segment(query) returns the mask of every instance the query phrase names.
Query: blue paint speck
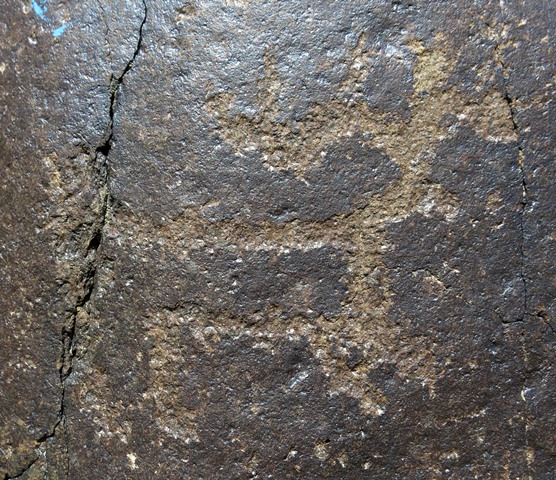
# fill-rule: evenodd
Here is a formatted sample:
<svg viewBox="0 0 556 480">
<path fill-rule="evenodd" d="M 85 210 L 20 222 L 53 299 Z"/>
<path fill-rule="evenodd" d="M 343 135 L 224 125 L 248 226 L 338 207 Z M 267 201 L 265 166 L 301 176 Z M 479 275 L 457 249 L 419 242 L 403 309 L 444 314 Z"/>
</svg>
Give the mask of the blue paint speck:
<svg viewBox="0 0 556 480">
<path fill-rule="evenodd" d="M 59 27 L 52 31 L 52 35 L 55 37 L 58 37 L 62 35 L 66 29 L 71 23 L 71 22 L 68 23 L 63 25 Z"/>
<path fill-rule="evenodd" d="M 47 8 L 39 4 L 36 0 L 32 0 L 32 6 L 35 13 L 40 18 L 45 21 L 49 21 L 48 20 L 45 14 Z"/>
<path fill-rule="evenodd" d="M 46 3 L 47 5 L 48 0 L 31 0 L 31 4 L 34 11 L 37 16 L 42 20 L 48 23 L 52 23 L 46 14 L 47 10 Z M 72 23 L 71 21 L 51 31 L 52 37 L 58 37 L 62 35 L 67 28 Z"/>
</svg>

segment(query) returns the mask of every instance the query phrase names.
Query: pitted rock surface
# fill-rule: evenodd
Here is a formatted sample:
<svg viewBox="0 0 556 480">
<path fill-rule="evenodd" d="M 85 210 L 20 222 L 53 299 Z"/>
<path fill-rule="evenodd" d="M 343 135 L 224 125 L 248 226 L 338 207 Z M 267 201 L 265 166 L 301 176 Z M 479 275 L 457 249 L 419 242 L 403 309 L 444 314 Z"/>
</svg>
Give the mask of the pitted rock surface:
<svg viewBox="0 0 556 480">
<path fill-rule="evenodd" d="M 556 13 L 550 2 L 359 0 L 347 1 L 201 0 L 87 0 L 80 2 L 6 0 L 0 20 L 1 165 L 0 274 L 0 479 L 241 479 L 464 479 L 469 478 L 552 479 L 556 462 L 556 293 L 555 72 Z"/>
</svg>

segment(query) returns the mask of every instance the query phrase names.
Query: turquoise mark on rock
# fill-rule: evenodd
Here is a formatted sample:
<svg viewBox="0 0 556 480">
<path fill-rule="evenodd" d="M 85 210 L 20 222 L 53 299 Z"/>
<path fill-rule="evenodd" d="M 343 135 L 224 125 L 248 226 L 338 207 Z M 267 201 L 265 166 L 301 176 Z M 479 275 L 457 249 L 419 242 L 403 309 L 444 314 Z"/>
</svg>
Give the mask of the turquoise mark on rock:
<svg viewBox="0 0 556 480">
<path fill-rule="evenodd" d="M 46 14 L 47 9 L 46 4 L 49 0 L 31 0 L 31 4 L 34 11 L 37 16 L 42 20 L 48 23 L 52 23 L 49 19 Z M 51 31 L 53 37 L 57 37 L 61 36 L 67 28 L 72 22 L 69 22 Z"/>
<path fill-rule="evenodd" d="M 57 28 L 52 31 L 52 35 L 55 37 L 58 37 L 62 35 L 66 29 L 71 23 L 71 22 L 68 23 L 63 25 Z"/>
<path fill-rule="evenodd" d="M 31 1 L 33 9 L 36 15 L 40 18 L 45 21 L 49 21 L 48 20 L 45 13 L 47 9 L 45 5 L 46 1 L 39 3 L 35 0 Z"/>
</svg>

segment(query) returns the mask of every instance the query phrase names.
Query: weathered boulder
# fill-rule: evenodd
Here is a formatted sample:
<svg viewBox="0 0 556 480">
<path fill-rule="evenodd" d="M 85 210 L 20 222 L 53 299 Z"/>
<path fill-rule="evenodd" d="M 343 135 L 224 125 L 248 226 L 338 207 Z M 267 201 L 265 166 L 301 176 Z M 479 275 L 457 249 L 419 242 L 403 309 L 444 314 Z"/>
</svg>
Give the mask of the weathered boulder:
<svg viewBox="0 0 556 480">
<path fill-rule="evenodd" d="M 0 182 L 0 477 L 4 479 L 229 479 L 233 478 L 376 479 L 553 478 L 556 459 L 556 316 L 555 47 L 556 14 L 551 2 L 363 0 L 344 1 L 206 0 L 87 0 L 72 4 L 59 0 L 5 1 L 0 20 L 1 163 L 4 173 Z"/>
</svg>

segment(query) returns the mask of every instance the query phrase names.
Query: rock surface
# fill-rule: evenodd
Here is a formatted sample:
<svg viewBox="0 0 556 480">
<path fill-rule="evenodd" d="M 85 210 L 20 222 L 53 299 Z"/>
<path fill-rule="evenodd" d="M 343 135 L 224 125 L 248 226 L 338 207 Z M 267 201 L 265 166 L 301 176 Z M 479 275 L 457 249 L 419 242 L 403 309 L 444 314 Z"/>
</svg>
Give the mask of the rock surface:
<svg viewBox="0 0 556 480">
<path fill-rule="evenodd" d="M 555 47 L 556 13 L 550 2 L 363 0 L 344 1 L 206 0 L 99 0 L 68 3 L 60 0 L 6 0 L 0 22 L 1 165 L 0 272 L 0 477 L 4 479 L 230 479 L 234 478 L 375 479 L 552 479 L 556 460 L 556 317 Z"/>
</svg>

